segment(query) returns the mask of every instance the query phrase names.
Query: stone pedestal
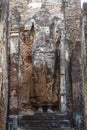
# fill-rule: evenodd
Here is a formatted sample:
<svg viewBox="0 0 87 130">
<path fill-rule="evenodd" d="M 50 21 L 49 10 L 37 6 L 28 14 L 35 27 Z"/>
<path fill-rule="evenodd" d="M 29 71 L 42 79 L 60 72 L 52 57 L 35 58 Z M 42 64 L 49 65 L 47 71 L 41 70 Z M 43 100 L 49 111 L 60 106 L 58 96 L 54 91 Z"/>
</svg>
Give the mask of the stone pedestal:
<svg viewBox="0 0 87 130">
<path fill-rule="evenodd" d="M 18 123 L 19 130 L 73 130 L 75 129 L 71 128 L 71 124 L 69 120 L 69 117 L 66 115 L 62 114 L 48 113 L 43 113 L 45 114 L 41 113 L 36 113 L 33 115 L 24 115 L 21 117 L 20 118 L 19 116 Z"/>
</svg>

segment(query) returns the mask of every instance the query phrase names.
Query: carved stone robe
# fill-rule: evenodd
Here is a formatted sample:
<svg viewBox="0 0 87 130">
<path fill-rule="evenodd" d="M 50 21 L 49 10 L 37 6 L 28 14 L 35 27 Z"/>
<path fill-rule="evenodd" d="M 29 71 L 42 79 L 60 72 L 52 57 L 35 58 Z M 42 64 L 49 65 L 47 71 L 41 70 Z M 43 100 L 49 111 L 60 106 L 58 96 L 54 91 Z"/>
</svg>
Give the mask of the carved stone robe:
<svg viewBox="0 0 87 130">
<path fill-rule="evenodd" d="M 32 84 L 30 92 L 30 96 L 31 104 L 38 106 L 47 106 L 52 105 L 58 101 L 58 82 L 56 85 L 55 80 L 55 73 L 56 55 L 55 50 L 56 52 L 56 46 L 52 39 L 51 39 L 44 34 L 41 37 L 42 38 L 43 36 L 44 42 L 43 39 L 41 44 L 40 40 L 40 34 L 38 37 L 38 41 L 37 39 L 33 45 L 34 47 L 33 58 L 32 62 L 33 61 Z"/>
<path fill-rule="evenodd" d="M 33 65 L 32 74 L 32 85 L 30 87 L 30 94 L 29 92 L 30 101 L 32 105 L 41 106 L 46 106 L 51 105 L 58 101 L 58 82 L 55 82 L 57 78 L 57 76 L 55 76 L 57 72 L 56 67 L 55 69 L 56 59 L 56 45 L 55 40 L 57 29 L 57 24 L 55 24 L 56 18 L 51 17 L 51 14 L 47 11 L 49 10 L 44 9 L 44 10 L 39 11 L 32 19 L 31 21 L 35 30 L 34 42 L 32 48 L 32 67 Z"/>
</svg>

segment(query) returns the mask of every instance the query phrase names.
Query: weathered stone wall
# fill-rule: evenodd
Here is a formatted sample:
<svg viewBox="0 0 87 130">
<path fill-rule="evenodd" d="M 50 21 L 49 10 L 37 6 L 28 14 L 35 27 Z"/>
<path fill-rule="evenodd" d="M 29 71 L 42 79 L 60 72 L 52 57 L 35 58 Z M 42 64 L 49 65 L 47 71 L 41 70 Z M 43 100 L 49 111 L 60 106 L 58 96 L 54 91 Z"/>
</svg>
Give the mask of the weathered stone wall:
<svg viewBox="0 0 87 130">
<path fill-rule="evenodd" d="M 71 61 L 72 63 L 72 80 L 73 94 L 73 111 L 82 112 L 84 103 L 83 102 L 83 90 L 82 75 L 82 66 L 81 51 L 81 43 L 79 42 L 77 42 L 75 47 L 72 53 Z"/>
<path fill-rule="evenodd" d="M 35 60 L 39 66 L 40 62 L 37 60 L 37 55 L 36 55 L 32 58 L 32 45 L 35 41 L 35 37 L 37 41 L 38 39 L 39 41 L 40 34 L 46 32 L 48 35 L 49 31 L 50 26 L 54 21 L 55 26 L 53 30 L 51 30 L 52 34 L 54 32 L 55 35 L 49 37 L 54 38 L 55 42 L 59 37 L 59 31 L 61 31 L 61 28 L 64 29 L 64 24 L 65 22 L 66 38 L 66 42 L 64 54 L 62 55 L 64 60 L 66 60 L 66 82 L 65 86 L 67 87 L 67 98 L 69 102 L 68 104 L 67 102 L 68 108 L 67 112 L 71 112 L 72 106 L 73 105 L 73 110 L 76 111 L 80 111 L 79 107 L 81 106 L 82 88 L 81 67 L 81 56 L 80 35 L 80 0 L 76 1 L 77 0 L 67 0 L 67 2 L 62 4 L 62 0 L 57 1 L 49 0 L 45 1 L 41 0 L 34 0 L 30 1 L 26 0 L 27 1 L 21 0 L 10 0 L 9 6 L 10 10 L 9 21 L 9 48 L 10 46 L 9 53 L 10 53 L 9 58 L 9 71 L 10 75 L 9 79 L 10 91 L 10 114 L 18 114 L 24 112 L 30 113 L 29 112 L 30 107 L 29 96 L 29 86 L 31 83 L 32 64 L 32 60 L 33 58 L 33 64 Z M 57 82 L 58 88 L 60 85 L 60 74 L 64 76 L 64 73 L 60 73 L 60 60 L 62 59 L 58 59 L 58 63 L 57 62 L 58 68 L 58 74 Z M 47 61 L 49 61 L 49 56 L 50 55 L 46 55 L 47 51 L 49 51 L 49 45 L 47 49 L 45 45 L 45 49 L 43 50 L 43 54 L 42 54 L 40 49 L 39 48 L 40 58 L 41 60 L 41 54 L 44 59 L 44 55 L 46 57 Z M 43 14 L 42 9 L 46 11 L 45 14 L 47 18 L 44 26 L 43 24 Z M 54 65 L 52 57 L 51 56 L 50 62 L 51 62 L 53 66 L 50 66 L 49 62 L 48 63 L 48 65 L 51 69 L 53 73 L 52 69 Z M 60 50 L 61 46 L 57 44 L 58 48 L 58 56 L 60 56 Z M 43 32 L 37 33 L 39 35 L 35 35 L 35 31 L 39 32 L 41 28 Z M 52 54 L 53 58 L 55 59 L 54 53 L 50 53 L 48 54 Z M 38 47 L 34 48 L 34 49 L 38 51 Z M 45 27 L 42 29 L 41 27 L 42 25 Z M 71 103 L 72 99 L 74 104 L 71 104 Z M 51 41 L 51 43 L 53 39 L 50 39 L 49 42 Z M 34 23 L 34 27 L 33 29 L 33 24 L 31 23 Z M 72 89 L 73 93 L 70 93 Z M 41 24 L 39 22 L 42 20 Z M 48 39 L 50 38 L 46 37 L 48 41 Z M 38 45 L 41 46 L 41 43 Z M 72 98 L 72 94 L 73 95 L 73 99 Z"/>
<path fill-rule="evenodd" d="M 71 106 L 70 104 L 71 108 L 73 104 L 73 106 L 73 111 L 77 111 L 79 112 L 81 111 L 80 108 L 82 109 L 82 106 L 84 105 L 81 104 L 83 96 L 82 98 L 82 86 L 83 88 L 82 81 L 82 69 L 81 65 L 82 67 L 81 54 L 81 31 L 80 26 L 81 26 L 80 24 L 81 20 L 80 22 L 81 16 L 81 9 L 80 0 L 77 1 L 73 0 L 67 0 L 65 4 L 65 19 L 66 27 L 65 25 L 66 29 L 66 37 L 67 41 L 66 46 L 66 50 L 68 50 L 68 54 L 67 54 L 67 52 L 65 53 L 68 55 L 69 55 L 68 61 L 71 67 L 70 71 L 66 70 L 67 75 L 66 76 L 66 81 L 68 84 L 67 83 L 68 91 L 70 86 L 73 88 L 69 89 L 73 91 L 73 93 L 72 92 L 71 96 L 73 95 L 73 99 L 70 100 L 73 100 L 73 103 Z M 68 75 L 69 77 L 71 72 L 71 82 L 69 82 L 69 80 Z M 68 96 L 70 96 L 70 94 L 69 92 Z"/>
<path fill-rule="evenodd" d="M 87 129 L 87 2 L 83 4 L 82 15 L 82 27 L 81 25 L 82 29 L 82 47 L 81 45 L 82 53 L 82 64 L 83 62 L 82 67 L 83 72 L 82 70 L 83 82 L 83 86 L 84 100 L 84 121 L 85 129 Z"/>
<path fill-rule="evenodd" d="M 16 25 L 18 26 L 18 24 L 16 20 L 14 20 L 14 14 L 16 18 L 15 6 L 17 8 L 19 13 L 20 13 L 21 19 L 19 25 L 20 23 L 21 30 L 20 30 L 22 35 L 20 35 L 21 41 L 20 39 L 21 49 L 21 55 L 19 58 L 21 62 L 20 64 L 21 66 L 18 71 L 16 67 L 14 67 L 14 65 L 12 58 L 11 60 L 12 64 L 13 64 L 11 68 L 12 70 L 11 75 L 11 79 L 15 79 L 16 84 L 15 85 L 13 80 L 11 83 L 11 90 L 13 91 L 12 93 L 17 96 L 14 99 L 14 95 L 12 98 L 13 99 L 15 100 L 14 102 L 17 103 L 18 98 L 19 96 L 20 97 L 20 101 L 19 102 L 21 107 L 27 105 L 25 106 L 29 108 L 28 103 L 29 105 L 29 90 L 28 85 L 29 85 L 28 81 L 27 81 L 29 77 L 28 77 L 32 71 L 31 58 L 30 56 L 30 61 L 28 61 L 29 56 L 31 52 L 30 52 L 33 41 L 33 31 L 29 44 L 25 44 L 25 42 L 23 38 L 24 36 L 23 31 L 29 31 L 29 30 L 31 27 L 32 26 L 30 21 L 32 21 L 31 18 L 40 11 L 43 2 L 41 1 L 21 1 L 23 0 L 19 1 L 18 0 L 16 1 L 10 1 L 10 20 L 11 18 L 10 25 L 10 33 L 15 37 L 16 33 L 14 33 L 16 30 L 18 34 L 18 27 L 15 27 Z M 44 6 L 48 9 L 51 14 L 51 16 L 52 18 L 58 16 L 59 24 L 60 26 L 61 20 L 62 20 L 64 11 L 65 11 L 65 20 L 66 38 L 69 42 L 70 41 L 68 44 L 69 58 L 72 57 L 73 54 L 74 56 L 75 48 L 78 40 L 79 42 L 80 40 L 80 1 L 70 0 L 66 2 L 64 7 L 64 3 L 61 2 L 63 1 L 58 1 L 58 5 L 57 3 L 55 7 L 55 5 L 56 1 L 47 1 Z M 81 77 L 81 73 L 79 76 L 79 73 L 76 71 L 78 67 L 81 71 L 81 64 L 77 65 L 77 64 L 74 58 L 73 61 L 71 61 L 72 66 L 74 67 L 71 67 L 76 69 L 76 70 L 72 69 L 71 71 L 72 84 L 70 83 L 73 88 L 77 88 L 74 86 L 78 86 L 82 81 L 78 80 L 77 84 L 74 79 L 75 79 L 76 76 L 76 74 L 79 79 Z M 18 52 L 15 52 L 16 49 L 12 49 L 13 48 L 17 48 L 14 44 L 15 38 L 12 38 L 14 40 L 10 40 L 12 48 L 11 54 L 14 58 L 13 59 L 18 59 L 17 54 L 18 56 Z M 76 51 L 76 59 L 78 62 L 81 56 L 80 54 L 81 50 L 79 46 L 79 51 L 80 52 Z M 68 84 L 70 81 L 70 80 L 66 74 L 66 79 Z M 15 61 L 15 64 L 18 68 L 18 64 L 17 61 Z M 66 89 L 69 91 L 71 90 L 71 87 L 69 85 L 70 89 Z M 18 75 L 18 72 L 20 76 L 21 74 L 21 79 Z M 19 80 L 20 78 L 20 83 L 16 80 Z M 18 92 L 14 92 L 15 91 L 16 88 Z M 12 73 L 15 71 L 14 76 Z M 72 45 L 69 45 L 71 41 Z M 67 49 L 67 44 L 66 46 L 66 51 Z M 11 99 L 11 101 L 12 103 L 13 101 Z M 80 44 L 80 43 L 81 42 L 77 43 Z M 17 79 L 18 76 L 19 79 Z M 16 107 L 18 106 L 16 105 L 15 105 Z M 13 21 L 12 19 L 13 16 Z M 18 43 L 18 38 L 17 41 Z M 67 51 L 66 54 L 67 56 Z M 66 85 L 67 86 L 68 88 L 68 85 Z M 19 88 L 17 87 L 20 86 Z M 71 104 L 70 106 L 72 107 Z M 79 52 L 79 56 L 78 54 Z M 74 64 L 75 62 L 75 66 Z M 20 70 L 21 68 L 21 72 Z M 25 78 L 26 76 L 27 78 Z M 59 80 L 58 82 L 60 82 Z M 80 88 L 80 84 L 79 86 Z M 69 94 L 68 96 L 70 96 Z M 13 33 L 12 31 L 13 30 Z M 67 58 L 66 59 L 67 61 Z M 18 85 L 19 84 L 21 85 Z M 24 89 L 21 89 L 22 88 Z"/>
<path fill-rule="evenodd" d="M 66 0 L 65 7 L 65 12 L 66 22 L 65 20 L 66 24 L 66 38 L 71 40 L 71 41 L 75 43 L 75 41 L 81 40 L 80 39 L 81 35 L 80 30 L 80 25 L 81 11 L 81 4 L 80 6 L 81 1 L 79 0 L 78 1 L 74 0 Z"/>
<path fill-rule="evenodd" d="M 3 4 L 2 0 L 0 2 L 0 30 L 1 28 L 0 35 L 0 130 L 2 130 L 3 129 L 4 130 L 4 123 L 3 113 L 2 100 L 2 55 L 3 41 L 3 12 L 2 8 Z"/>
<path fill-rule="evenodd" d="M 1 15 L 2 15 L 1 2 L 0 4 L 0 29 L 1 27 L 0 36 L 0 60 L 1 62 L 2 52 L 2 47 L 3 41 L 2 43 L 3 36 L 3 32 L 2 34 L 3 30 L 3 23 Z M 2 78 L 2 67 L 1 69 L 2 66 L 0 61 L 0 104 L 1 104 L 1 90 Z M 0 106 L 1 106 L 1 105 L 0 105 Z"/>
</svg>

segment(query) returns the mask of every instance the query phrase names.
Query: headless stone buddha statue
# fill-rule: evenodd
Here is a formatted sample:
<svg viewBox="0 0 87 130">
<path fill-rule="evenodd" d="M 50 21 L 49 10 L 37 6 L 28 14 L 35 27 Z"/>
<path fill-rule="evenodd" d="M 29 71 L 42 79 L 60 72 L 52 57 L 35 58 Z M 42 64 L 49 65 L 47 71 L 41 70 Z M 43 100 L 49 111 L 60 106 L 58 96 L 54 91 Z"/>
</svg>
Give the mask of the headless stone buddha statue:
<svg viewBox="0 0 87 130">
<path fill-rule="evenodd" d="M 57 63 L 57 57 L 58 59 L 57 52 L 57 41 L 59 41 L 59 35 L 57 25 L 57 18 L 51 15 L 48 10 L 44 8 L 45 9 L 42 9 L 32 17 L 29 21 L 29 23 L 33 23 L 35 32 L 34 41 L 32 47 L 32 84 L 30 87 L 30 91 L 29 95 L 30 99 L 29 98 L 31 106 L 35 106 L 37 107 L 39 112 L 43 112 L 43 108 L 46 107 L 47 107 L 47 112 L 53 112 L 52 107 L 55 105 L 53 104 L 58 104 L 59 98 L 58 94 L 59 92 L 58 76 L 57 72 L 58 74 L 57 68 L 58 70 Z"/>
<path fill-rule="evenodd" d="M 32 104 L 38 107 L 38 111 L 43 112 L 43 107 L 46 106 L 47 108 L 47 112 L 54 112 L 52 111 L 52 107 L 57 101 L 58 103 L 58 82 L 56 86 L 55 83 L 55 70 L 57 71 L 55 67 L 56 61 L 56 45 L 54 41 L 55 40 L 50 37 L 50 32 L 48 27 L 43 27 L 43 29 L 39 32 L 34 41 L 32 49 L 33 65 L 32 82 L 31 92 L 30 94 L 31 104 Z"/>
</svg>

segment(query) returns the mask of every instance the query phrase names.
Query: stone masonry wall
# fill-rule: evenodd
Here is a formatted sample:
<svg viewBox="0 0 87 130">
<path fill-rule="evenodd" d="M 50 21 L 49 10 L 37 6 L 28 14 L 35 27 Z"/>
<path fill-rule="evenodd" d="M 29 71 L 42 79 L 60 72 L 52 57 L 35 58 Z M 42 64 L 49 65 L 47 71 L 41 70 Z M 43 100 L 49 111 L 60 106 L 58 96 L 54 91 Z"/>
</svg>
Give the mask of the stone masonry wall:
<svg viewBox="0 0 87 130">
<path fill-rule="evenodd" d="M 84 100 L 84 125 L 86 130 L 87 128 L 87 3 L 86 1 L 83 5 L 82 14 L 82 27 L 81 25 L 82 29 L 82 47 L 81 45 L 82 53 L 82 64 L 83 62 L 82 66 L 83 72 L 82 70 L 83 80 L 83 86 Z"/>
<path fill-rule="evenodd" d="M 81 9 L 80 0 L 76 1 L 77 0 L 67 0 L 65 4 L 65 15 L 66 31 L 66 38 L 68 41 L 66 45 L 67 50 L 69 50 L 68 55 L 69 53 L 69 61 L 71 65 L 71 84 L 72 88 L 71 88 L 73 92 L 72 95 L 73 93 L 73 104 L 71 106 L 73 105 L 73 110 L 76 111 L 80 112 L 81 111 L 80 108 L 82 109 L 83 107 L 82 100 L 83 102 L 82 89 L 83 85 L 82 84 L 82 69 L 81 52 L 81 31 L 80 27 L 82 26 L 80 24 L 81 20 L 80 22 L 81 16 Z M 67 79 L 68 81 L 68 76 L 66 76 L 66 80 L 68 83 Z M 66 86 L 69 87 L 69 86 L 70 85 Z"/>
<path fill-rule="evenodd" d="M 81 4 L 80 0 L 76 1 L 77 0 L 66 0 L 65 7 L 65 12 L 66 22 L 65 20 L 66 24 L 66 38 L 71 40 L 71 41 L 75 43 L 75 41 L 81 40 L 79 39 L 81 38 L 80 25 L 81 11 Z"/>
<path fill-rule="evenodd" d="M 55 2 L 57 1 L 52 2 L 52 1 L 49 2 L 48 0 L 45 4 L 45 5 L 52 15 L 52 17 L 54 16 L 58 16 L 60 20 L 61 19 L 63 15 L 63 11 L 65 10 L 65 14 L 66 32 L 66 39 L 67 39 L 74 43 L 71 45 L 69 45 L 70 51 L 69 55 L 72 55 L 72 52 L 75 48 L 77 41 L 80 41 L 80 7 L 80 1 L 70 0 L 65 2 L 65 7 L 63 6 L 62 1 L 59 1 L 58 4 L 57 3 L 55 7 Z M 25 2 L 21 0 L 21 1 L 16 0 L 14 3 L 14 1 L 10 1 L 10 19 L 12 16 L 12 12 L 14 16 L 14 14 L 15 7 L 17 8 L 20 14 L 21 18 L 20 25 L 22 29 L 22 34 L 23 32 L 23 26 L 25 29 L 26 30 L 31 28 L 31 23 L 29 21 L 29 17 L 31 20 L 31 17 L 39 11 L 41 7 L 42 3 L 42 1 L 25 1 Z M 26 75 L 29 75 L 28 68 L 31 70 L 30 64 L 28 63 L 27 58 L 29 54 L 29 51 L 30 47 L 23 42 L 23 34 L 21 37 L 21 46 L 22 57 L 24 57 L 23 62 L 21 59 L 21 73 L 22 79 L 20 85 L 19 92 L 15 95 L 21 97 L 20 103 L 20 107 L 21 106 L 26 104 L 26 106 L 29 110 L 29 106 L 27 106 L 29 104 L 29 96 L 28 83 L 26 78 L 24 78 L 28 76 Z M 78 80 L 78 83 L 74 83 L 73 77 L 75 77 L 75 75 L 78 75 L 79 78 L 79 76 L 81 77 L 77 71 L 77 74 L 72 69 L 72 78 L 73 82 L 72 84 L 74 89 L 74 86 L 78 86 L 79 82 Z M 17 81 L 15 87 L 11 87 L 13 95 L 15 94 L 14 89 L 15 88 L 17 89 L 18 83 Z M 12 36 L 17 34 L 14 34 L 14 31 L 15 26 L 11 25 L 10 30 L 12 27 L 13 32 L 11 31 L 9 32 L 13 33 Z M 75 60 L 74 58 L 72 65 L 75 62 L 76 71 L 79 66 L 81 70 L 81 68 L 80 66 L 76 64 Z M 15 47 L 13 40 L 12 41 L 11 43 L 12 47 Z M 77 53 L 77 60 L 79 60 L 79 59 L 81 55 L 79 55 L 79 57 Z M 18 99 L 13 97 L 15 101 L 13 102 L 17 102 Z M 17 77 L 18 70 L 16 70 L 15 75 Z M 32 39 L 30 43 L 28 43 L 32 45 L 33 39 L 31 38 Z M 12 71 L 16 69 L 12 67 Z M 15 59 L 17 56 L 18 55 L 14 55 Z M 78 48 L 79 50 L 79 52 L 81 52 L 80 48 Z M 25 67 L 27 72 L 24 71 Z M 18 24 L 14 22 L 14 25 Z M 11 74 L 11 77 L 13 77 L 13 74 Z M 15 83 L 10 83 L 13 84 L 12 86 L 14 86 L 14 84 Z M 80 43 L 81 42 L 77 43 L 80 44 Z M 76 52 L 78 53 L 78 51 Z M 81 80 L 80 82 L 82 82 Z M 24 89 L 21 89 L 22 88 Z"/>
<path fill-rule="evenodd" d="M 74 96 L 73 99 L 74 107 L 73 107 L 75 111 L 78 111 L 81 103 L 80 99 L 78 103 L 80 105 L 76 106 L 77 102 L 77 100 L 81 98 L 80 94 L 82 93 L 82 88 L 81 67 L 81 57 L 80 36 L 80 0 L 76 1 L 77 0 L 67 0 L 64 7 L 64 3 L 62 3 L 62 0 L 46 0 L 48 1 L 42 0 L 14 0 L 10 0 L 9 7 L 10 11 L 9 22 L 10 22 L 9 27 L 9 41 L 10 51 L 9 49 L 10 54 L 9 58 L 10 68 L 10 80 L 9 78 L 10 84 L 10 114 L 18 114 L 23 112 L 27 112 L 28 113 L 30 108 L 29 99 L 29 84 L 31 80 L 31 76 L 30 76 L 32 72 L 31 48 L 34 41 L 35 31 L 32 27 L 32 22 L 34 22 L 34 17 L 38 18 L 37 21 L 39 21 L 38 12 L 41 11 L 42 5 L 43 3 L 43 8 L 45 7 L 48 11 L 50 15 L 50 22 L 54 22 L 51 20 L 55 19 L 54 24 L 55 24 L 55 28 L 59 29 L 59 28 L 64 27 L 64 22 L 66 23 L 65 27 L 66 31 L 66 37 L 67 41 L 66 50 L 68 50 L 68 53 L 66 51 L 66 61 L 67 59 L 67 54 L 68 54 L 70 59 L 69 59 L 67 63 L 68 67 L 69 67 L 71 61 L 71 66 L 70 71 L 71 69 L 71 76 L 72 82 L 71 84 L 70 82 L 69 75 L 66 78 L 68 84 L 69 82 L 70 84 L 70 87 L 69 84 L 65 85 L 70 88 L 67 90 L 71 90 L 71 86 L 72 87 Z M 55 34 L 55 40 L 59 38 L 58 35 Z M 45 28 L 45 31 L 49 32 L 49 28 Z M 60 83 L 60 79 L 58 78 L 58 82 L 57 80 L 58 86 Z M 35 29 L 38 29 L 36 22 L 35 25 Z M 60 72 L 58 69 L 58 77 L 59 77 Z M 65 10 L 65 20 L 63 14 Z M 57 62 L 58 66 L 60 65 L 59 61 Z M 79 79 L 77 81 L 77 83 L 75 79 Z M 77 94 L 77 92 L 78 88 L 79 90 Z M 54 28 L 54 31 L 55 33 L 55 29 Z M 68 70 L 67 75 L 69 71 Z"/>
<path fill-rule="evenodd" d="M 3 41 L 3 11 L 2 7 L 3 5 L 3 1 L 1 0 L 0 3 L 0 30 L 1 28 L 0 35 L 0 130 L 2 130 L 3 129 L 4 130 L 4 122 L 3 114 L 2 101 L 2 55 Z"/>
</svg>

